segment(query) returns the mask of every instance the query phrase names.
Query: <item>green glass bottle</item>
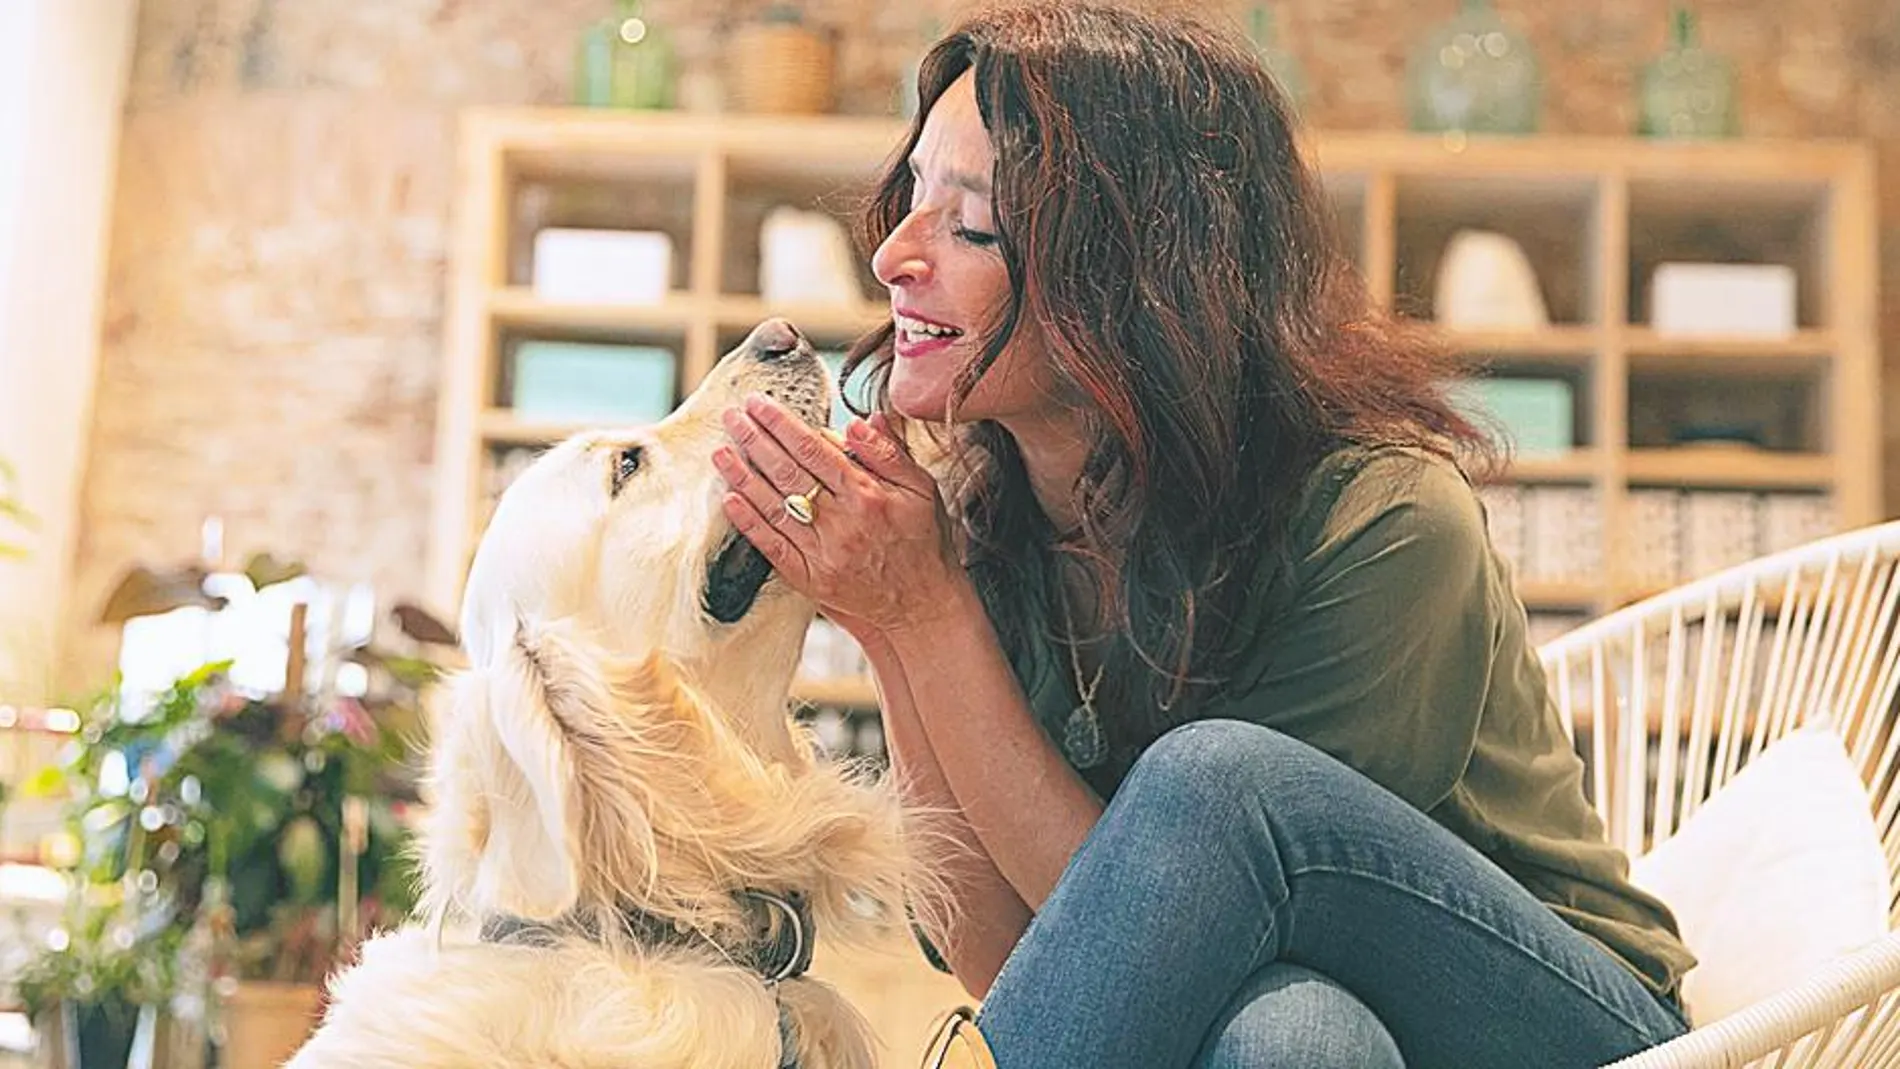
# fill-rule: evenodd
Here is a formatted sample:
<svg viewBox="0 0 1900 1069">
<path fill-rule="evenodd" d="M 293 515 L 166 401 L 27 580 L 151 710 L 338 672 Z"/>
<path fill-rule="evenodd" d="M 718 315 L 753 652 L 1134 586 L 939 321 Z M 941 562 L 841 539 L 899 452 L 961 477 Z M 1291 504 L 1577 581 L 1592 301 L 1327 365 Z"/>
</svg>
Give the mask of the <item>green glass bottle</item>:
<svg viewBox="0 0 1900 1069">
<path fill-rule="evenodd" d="M 1638 133 L 1657 138 L 1715 138 L 1736 136 L 1739 132 L 1738 93 L 1733 65 L 1727 58 L 1700 48 L 1696 40 L 1694 15 L 1686 6 L 1678 5 L 1672 10 L 1672 38 L 1671 47 L 1645 66 L 1642 73 Z"/>
<path fill-rule="evenodd" d="M 642 0 L 619 0 L 612 42 L 612 102 L 617 108 L 664 109 L 673 107 L 676 59 L 671 36 L 660 26 L 644 17 Z"/>
<path fill-rule="evenodd" d="M 1411 56 L 1407 76 L 1412 128 L 1418 131 L 1516 135 L 1534 133 L 1538 124 L 1542 75 L 1528 41 L 1502 21 L 1487 0 L 1465 0 L 1458 16 L 1430 35 Z"/>
<path fill-rule="evenodd" d="M 609 18 L 590 23 L 583 31 L 577 43 L 574 64 L 573 104 L 583 107 L 607 107 L 613 104 L 613 47 L 619 20 Z"/>
<path fill-rule="evenodd" d="M 1248 33 L 1264 66 L 1296 111 L 1301 108 L 1307 95 L 1308 87 L 1303 68 L 1297 56 L 1281 47 L 1277 38 L 1274 16 L 1270 4 L 1261 3 L 1250 5 L 1248 15 Z"/>
</svg>

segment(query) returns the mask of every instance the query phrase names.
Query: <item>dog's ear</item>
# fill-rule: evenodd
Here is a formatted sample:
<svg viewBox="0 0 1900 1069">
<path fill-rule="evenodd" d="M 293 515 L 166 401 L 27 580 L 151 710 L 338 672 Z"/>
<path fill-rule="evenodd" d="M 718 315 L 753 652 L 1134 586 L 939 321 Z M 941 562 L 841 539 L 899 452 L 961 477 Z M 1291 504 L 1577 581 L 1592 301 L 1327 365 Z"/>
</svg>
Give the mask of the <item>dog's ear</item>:
<svg viewBox="0 0 1900 1069">
<path fill-rule="evenodd" d="M 575 810 L 569 752 L 558 721 L 547 705 L 549 685 L 524 633 L 499 651 L 489 665 L 465 673 L 455 683 L 436 749 L 434 776 L 437 798 L 425 853 L 431 894 L 479 913 L 503 912 L 538 920 L 552 919 L 574 907 L 580 880 L 575 854 Z"/>
<path fill-rule="evenodd" d="M 651 813 L 671 799 L 689 800 L 706 792 L 683 755 L 705 748 L 694 740 L 702 719 L 675 715 L 682 691 L 659 655 L 637 662 L 613 657 L 571 620 L 522 622 L 508 640 L 496 644 L 486 666 L 463 675 L 453 690 L 449 715 L 438 733 L 433 779 L 435 797 L 424 853 L 426 873 L 425 913 L 438 916 L 451 905 L 482 917 L 499 911 L 533 919 L 550 920 L 584 903 L 639 902 L 652 892 L 660 865 L 660 847 Z M 675 816 L 668 826 L 690 830 L 691 820 Z"/>
</svg>

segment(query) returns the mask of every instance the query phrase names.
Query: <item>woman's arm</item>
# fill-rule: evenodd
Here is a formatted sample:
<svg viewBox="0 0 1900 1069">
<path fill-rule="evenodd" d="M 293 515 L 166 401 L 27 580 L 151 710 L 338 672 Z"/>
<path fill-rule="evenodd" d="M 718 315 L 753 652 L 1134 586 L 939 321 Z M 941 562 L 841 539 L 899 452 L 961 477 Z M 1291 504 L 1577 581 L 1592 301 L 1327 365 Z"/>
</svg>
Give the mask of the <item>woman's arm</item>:
<svg viewBox="0 0 1900 1069">
<path fill-rule="evenodd" d="M 929 814 L 933 859 L 940 864 L 948 899 L 941 911 L 925 910 L 918 916 L 923 928 L 965 990 L 983 999 L 1008 955 L 1027 927 L 1033 914 L 993 862 L 950 789 L 923 730 L 901 664 L 885 649 L 872 642 L 866 649 L 877 682 L 886 741 L 897 783 L 907 803 Z"/>
<path fill-rule="evenodd" d="M 1037 724 L 974 588 L 959 574 L 960 580 L 932 602 L 938 611 L 882 633 L 873 662 L 881 680 L 891 673 L 905 680 L 904 702 L 895 725 L 917 737 L 913 747 L 926 753 L 989 858 L 1031 912 L 1039 909 L 1101 814 L 1102 803 L 1062 757 Z"/>
<path fill-rule="evenodd" d="M 720 472 L 734 491 L 725 500 L 726 514 L 787 582 L 815 600 L 865 648 L 882 687 L 896 758 L 920 798 L 960 814 L 972 839 L 1030 912 L 1040 907 L 1101 812 L 1100 802 L 1041 731 L 948 535 L 949 527 L 934 478 L 914 461 L 883 422 L 854 421 L 846 436 L 851 455 L 771 401 L 756 397 L 728 416 L 727 426 L 739 449 L 715 453 Z M 809 488 L 815 479 L 823 488 L 817 523 L 803 526 L 787 518 L 781 501 L 788 487 Z M 987 918 L 996 931 L 1019 932 L 1019 916 Z M 980 909 L 996 905 L 993 887 L 963 905 Z M 986 972 L 976 961 L 995 957 L 994 949 L 972 953 L 972 976 Z M 978 944 L 1002 938 L 993 931 Z"/>
</svg>

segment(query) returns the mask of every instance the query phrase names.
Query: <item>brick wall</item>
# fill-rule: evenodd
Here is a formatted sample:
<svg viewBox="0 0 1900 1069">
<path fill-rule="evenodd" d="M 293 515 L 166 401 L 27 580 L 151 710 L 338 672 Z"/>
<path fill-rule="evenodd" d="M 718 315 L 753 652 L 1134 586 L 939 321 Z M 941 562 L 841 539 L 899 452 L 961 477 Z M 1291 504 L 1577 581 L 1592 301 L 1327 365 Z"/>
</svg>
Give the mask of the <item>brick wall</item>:
<svg viewBox="0 0 1900 1069">
<path fill-rule="evenodd" d="M 571 43 L 582 24 L 610 7 L 602 0 L 143 0 L 112 223 L 105 335 L 70 630 L 77 683 L 93 681 L 112 655 L 112 637 L 86 625 L 109 583 L 131 560 L 170 560 L 194 552 L 202 518 L 221 515 L 233 553 L 264 547 L 305 558 L 325 574 L 370 579 L 389 592 L 415 589 L 424 552 L 434 399 L 451 203 L 454 113 L 467 104 L 560 103 L 568 93 Z M 1753 136 L 1868 136 L 1881 147 L 1885 352 L 1900 365 L 1900 70 L 1900 5 L 1891 0 L 1706 0 L 1698 5 L 1705 43 L 1734 57 L 1743 75 L 1744 129 Z M 1389 129 L 1403 124 L 1403 67 L 1410 45 L 1457 8 L 1456 0 L 1281 0 L 1280 31 L 1309 71 L 1308 120 L 1328 129 Z M 1664 42 L 1667 6 L 1660 0 L 1614 0 L 1562 5 L 1500 0 L 1499 7 L 1529 34 L 1548 74 L 1544 128 L 1551 133 L 1622 134 L 1633 128 L 1635 69 Z M 840 30 L 840 111 L 882 112 L 926 6 L 948 12 L 949 3 L 810 0 L 808 17 Z M 649 17 L 675 28 L 686 64 L 716 70 L 720 32 L 763 5 L 712 0 L 648 0 Z M 1889 509 L 1900 507 L 1900 404 L 1887 414 Z"/>
</svg>

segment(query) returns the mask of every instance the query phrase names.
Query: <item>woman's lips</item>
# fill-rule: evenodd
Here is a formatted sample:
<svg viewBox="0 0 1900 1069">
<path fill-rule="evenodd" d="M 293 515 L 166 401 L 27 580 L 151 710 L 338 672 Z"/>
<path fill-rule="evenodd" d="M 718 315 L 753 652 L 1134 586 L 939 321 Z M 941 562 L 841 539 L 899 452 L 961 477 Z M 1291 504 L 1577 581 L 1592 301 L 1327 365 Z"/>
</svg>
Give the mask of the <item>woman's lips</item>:
<svg viewBox="0 0 1900 1069">
<path fill-rule="evenodd" d="M 925 357 L 948 348 L 958 340 L 960 336 L 913 335 L 901 330 L 895 335 L 894 348 L 897 356 L 906 359 L 915 359 Z"/>
<path fill-rule="evenodd" d="M 961 331 L 944 324 L 905 312 L 895 312 L 893 318 L 895 330 L 894 339 L 894 348 L 898 356 L 911 359 L 927 356 L 947 348 L 962 336 Z M 952 333 L 940 333 L 945 330 Z"/>
</svg>

